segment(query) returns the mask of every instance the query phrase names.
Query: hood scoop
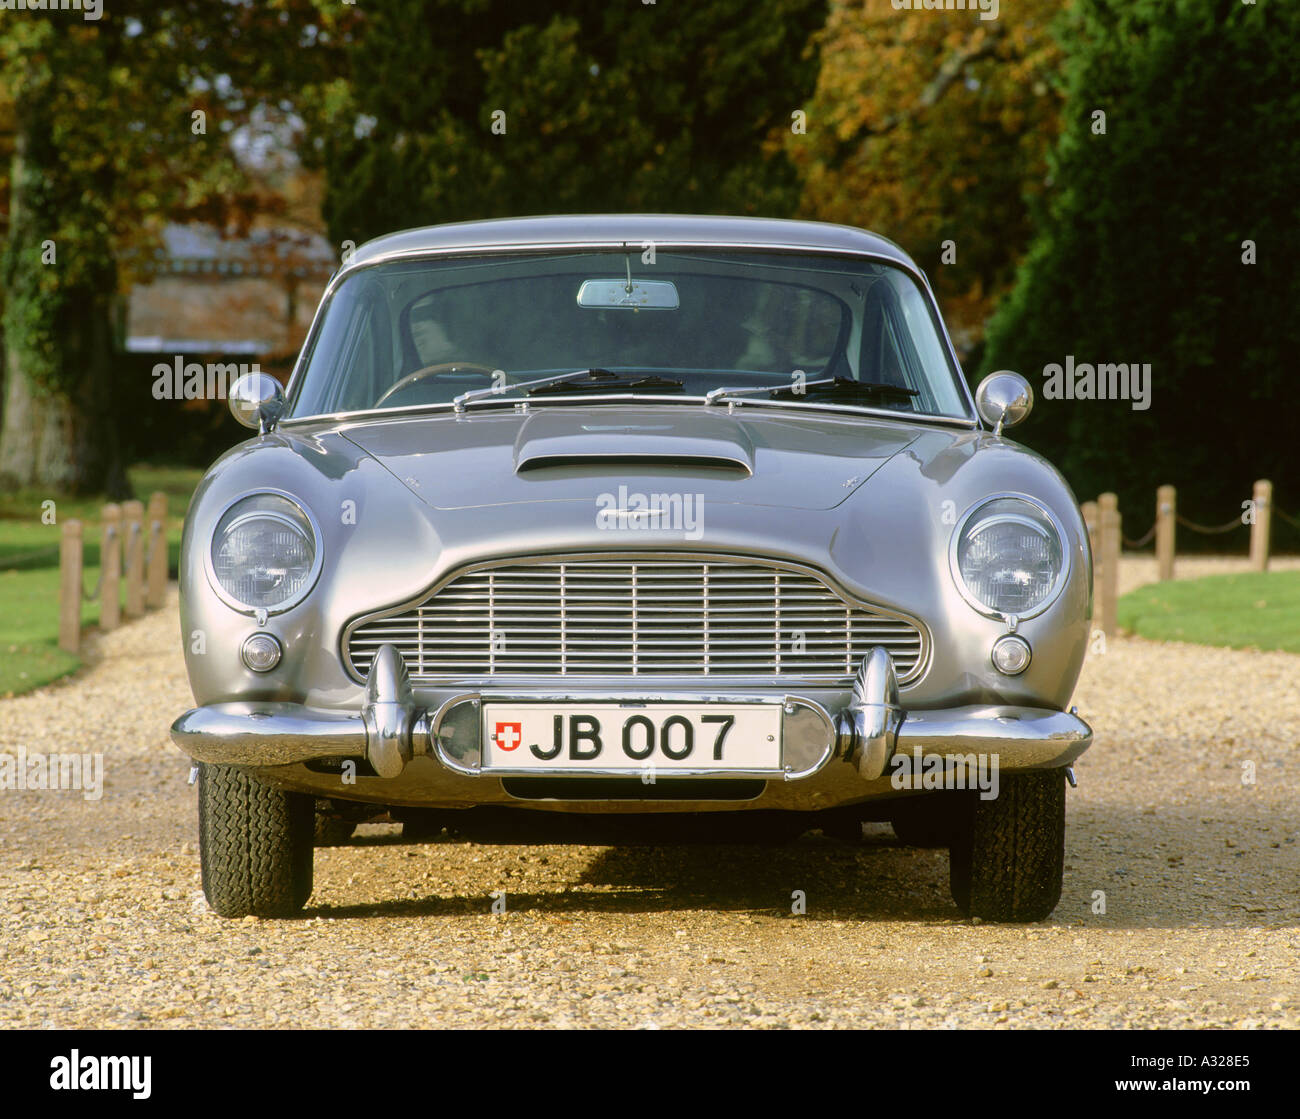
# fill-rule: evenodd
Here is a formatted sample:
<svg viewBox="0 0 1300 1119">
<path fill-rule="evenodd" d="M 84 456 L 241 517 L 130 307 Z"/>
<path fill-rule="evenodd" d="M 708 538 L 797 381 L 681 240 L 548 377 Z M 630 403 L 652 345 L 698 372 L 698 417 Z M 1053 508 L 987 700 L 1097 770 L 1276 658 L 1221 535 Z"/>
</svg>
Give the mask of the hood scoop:
<svg viewBox="0 0 1300 1119">
<path fill-rule="evenodd" d="M 598 416 L 538 411 L 532 414 L 519 430 L 514 449 L 515 473 L 570 467 L 712 468 L 750 477 L 754 471 L 754 448 L 743 428 L 721 417 L 691 413 L 668 417 L 662 413 L 635 420 L 602 420 Z"/>
</svg>

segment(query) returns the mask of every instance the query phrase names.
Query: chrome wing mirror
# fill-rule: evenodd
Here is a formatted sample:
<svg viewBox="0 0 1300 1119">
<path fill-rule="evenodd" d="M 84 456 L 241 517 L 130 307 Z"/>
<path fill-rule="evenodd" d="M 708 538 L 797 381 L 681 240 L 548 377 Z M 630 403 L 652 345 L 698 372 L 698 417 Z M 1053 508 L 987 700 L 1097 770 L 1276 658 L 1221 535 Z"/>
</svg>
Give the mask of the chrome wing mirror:
<svg viewBox="0 0 1300 1119">
<path fill-rule="evenodd" d="M 243 375 L 234 382 L 229 392 L 228 405 L 235 419 L 244 426 L 258 430 L 261 435 L 273 430 L 285 407 L 285 398 L 283 388 L 275 378 L 265 373 L 257 372 Z"/>
<path fill-rule="evenodd" d="M 981 381 L 975 394 L 975 401 L 978 413 L 985 422 L 993 426 L 995 435 L 1001 435 L 1003 428 L 1013 426 L 1023 421 L 1031 412 L 1035 397 L 1030 385 L 1024 377 L 1012 371 L 998 371 L 989 375 Z"/>
</svg>

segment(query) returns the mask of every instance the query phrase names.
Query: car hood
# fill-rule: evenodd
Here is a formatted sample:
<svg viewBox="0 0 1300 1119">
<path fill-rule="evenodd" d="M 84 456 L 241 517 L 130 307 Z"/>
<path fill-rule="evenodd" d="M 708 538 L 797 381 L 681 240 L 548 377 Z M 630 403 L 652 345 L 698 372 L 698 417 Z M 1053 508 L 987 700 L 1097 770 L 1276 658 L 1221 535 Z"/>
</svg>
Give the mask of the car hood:
<svg viewBox="0 0 1300 1119">
<path fill-rule="evenodd" d="M 550 406 L 523 413 L 490 410 L 378 418 L 342 424 L 337 431 L 386 468 L 427 505 L 438 510 L 537 502 L 590 501 L 601 493 L 685 491 L 702 494 L 705 501 L 806 509 L 829 509 L 841 503 L 883 465 L 917 439 L 917 428 L 907 422 L 822 413 L 738 409 L 734 414 L 721 407 L 603 405 L 583 408 Z"/>
<path fill-rule="evenodd" d="M 269 489 L 289 496 L 312 515 L 323 560 L 316 586 L 301 603 L 267 621 L 269 628 L 295 657 L 266 685 L 186 641 L 187 662 L 200 704 L 248 698 L 356 707 L 360 685 L 340 656 L 340 636 L 356 617 L 423 599 L 440 580 L 475 565 L 544 556 L 592 557 L 602 552 L 748 557 L 820 572 L 845 597 L 917 619 L 933 634 L 925 677 L 908 689 L 917 707 L 998 702 L 1057 707 L 1067 704 L 1086 645 L 1091 579 L 1087 535 L 1073 494 L 1058 473 L 1035 453 L 992 433 L 887 416 L 747 405 L 728 411 L 696 405 L 595 405 L 579 409 L 566 402 L 520 413 L 494 404 L 459 418 L 446 413 L 293 420 L 231 448 L 203 477 L 190 503 L 182 546 L 181 594 L 183 633 L 207 633 L 206 648 L 237 648 L 253 624 L 214 593 L 206 570 L 212 537 L 233 502 Z M 1072 569 L 1068 587 L 1046 612 L 1018 624 L 1036 654 L 1028 670 L 1012 681 L 994 676 L 987 651 L 1006 625 L 971 609 L 951 571 L 951 542 L 968 511 L 997 494 L 1021 494 L 1048 506 L 1062 522 Z M 631 495 L 668 495 L 668 522 L 609 518 L 627 486 L 626 509 L 646 508 Z"/>
</svg>

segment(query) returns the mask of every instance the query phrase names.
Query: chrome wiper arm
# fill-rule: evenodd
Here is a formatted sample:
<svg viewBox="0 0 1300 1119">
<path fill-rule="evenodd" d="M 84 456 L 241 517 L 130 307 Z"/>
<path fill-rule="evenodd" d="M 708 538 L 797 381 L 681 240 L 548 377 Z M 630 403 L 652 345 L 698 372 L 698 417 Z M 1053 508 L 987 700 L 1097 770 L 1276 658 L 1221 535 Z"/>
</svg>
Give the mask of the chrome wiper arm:
<svg viewBox="0 0 1300 1119">
<path fill-rule="evenodd" d="M 452 401 L 455 412 L 460 413 L 464 411 L 465 404 L 477 400 L 540 386 L 585 378 L 595 375 L 613 375 L 602 369 L 586 369 L 563 374 L 559 374 L 518 383 L 471 390 L 458 395 Z"/>
</svg>

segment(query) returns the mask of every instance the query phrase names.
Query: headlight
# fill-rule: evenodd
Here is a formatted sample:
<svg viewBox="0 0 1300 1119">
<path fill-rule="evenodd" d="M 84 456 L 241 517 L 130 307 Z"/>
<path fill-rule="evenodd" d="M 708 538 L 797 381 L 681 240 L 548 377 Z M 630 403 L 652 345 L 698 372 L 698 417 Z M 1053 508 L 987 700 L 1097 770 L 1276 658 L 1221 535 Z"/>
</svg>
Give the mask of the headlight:
<svg viewBox="0 0 1300 1119">
<path fill-rule="evenodd" d="M 306 595 L 314 583 L 319 569 L 319 540 L 311 518 L 296 502 L 273 493 L 253 494 L 234 503 L 221 517 L 211 540 L 209 573 L 230 604 L 247 611 L 262 610 L 277 612 L 288 608 Z"/>
<path fill-rule="evenodd" d="M 1044 507 L 1022 497 L 999 497 L 984 502 L 969 512 L 953 539 L 952 564 L 954 577 L 967 599 L 981 612 L 1030 618 L 1046 608 L 1059 590 L 1065 573 L 1065 557 L 1059 523 Z"/>
</svg>

